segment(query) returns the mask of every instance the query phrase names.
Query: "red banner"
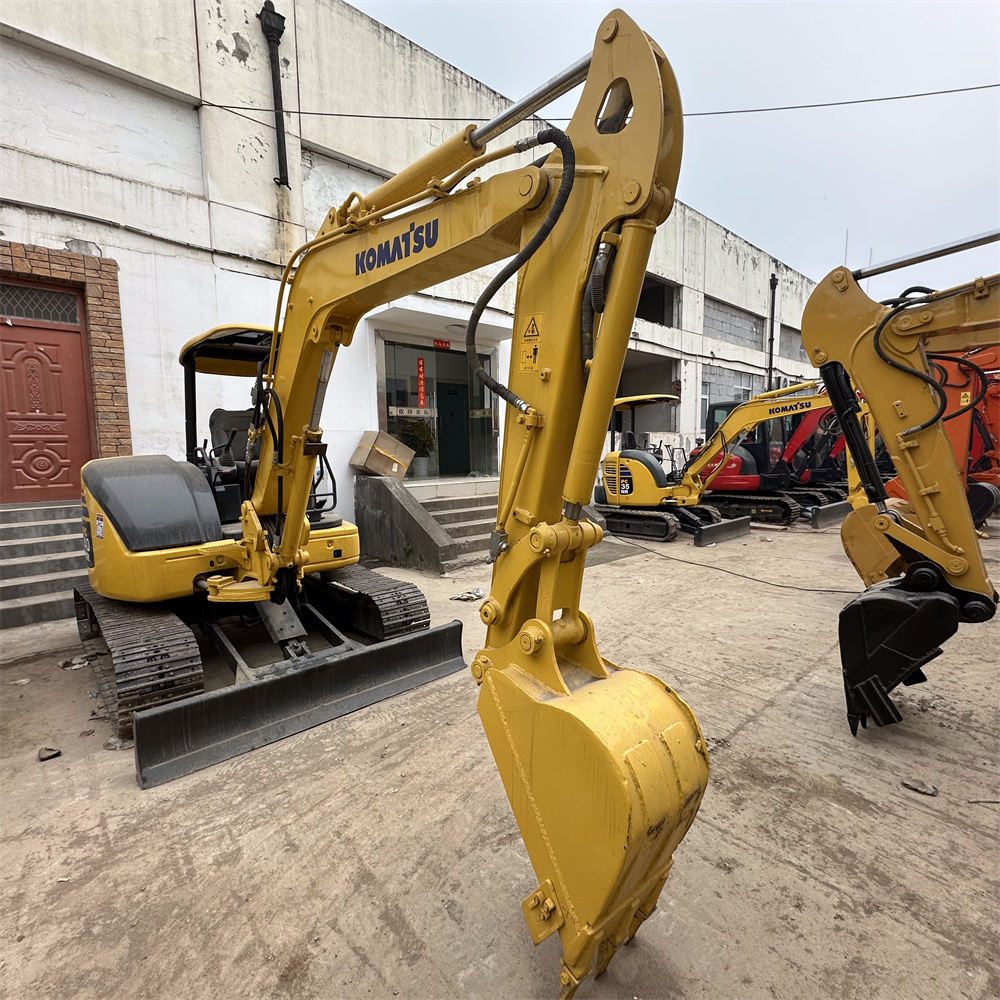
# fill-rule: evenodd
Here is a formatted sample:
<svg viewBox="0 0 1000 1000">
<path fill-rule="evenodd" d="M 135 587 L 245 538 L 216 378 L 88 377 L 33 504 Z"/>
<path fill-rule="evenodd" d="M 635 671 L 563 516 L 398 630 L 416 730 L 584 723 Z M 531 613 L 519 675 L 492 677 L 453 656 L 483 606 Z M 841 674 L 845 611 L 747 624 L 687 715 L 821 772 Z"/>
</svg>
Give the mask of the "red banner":
<svg viewBox="0 0 1000 1000">
<path fill-rule="evenodd" d="M 427 404 L 426 395 L 425 362 L 423 357 L 418 357 L 417 362 L 417 404 L 419 408 L 426 408 Z"/>
<path fill-rule="evenodd" d="M 437 349 L 450 350 L 451 348 L 450 341 L 448 340 L 434 339 L 434 347 Z"/>
</svg>

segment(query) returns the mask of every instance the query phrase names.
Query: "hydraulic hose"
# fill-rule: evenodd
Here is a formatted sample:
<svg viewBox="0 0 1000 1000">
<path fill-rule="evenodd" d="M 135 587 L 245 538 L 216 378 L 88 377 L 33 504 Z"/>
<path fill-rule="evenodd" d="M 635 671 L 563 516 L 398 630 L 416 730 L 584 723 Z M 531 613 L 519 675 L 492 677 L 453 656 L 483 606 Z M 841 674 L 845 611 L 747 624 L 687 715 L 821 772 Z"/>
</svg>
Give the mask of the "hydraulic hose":
<svg viewBox="0 0 1000 1000">
<path fill-rule="evenodd" d="M 516 151 L 522 152 L 544 143 L 552 143 L 561 151 L 563 163 L 561 182 L 553 205 L 537 232 L 518 254 L 509 261 L 487 286 L 474 305 L 467 327 L 466 346 L 469 367 L 482 384 L 521 412 L 528 412 L 530 405 L 486 372 L 478 356 L 475 339 L 477 326 L 482 314 L 498 290 L 522 267 L 527 263 L 549 236 L 565 207 L 575 179 L 575 153 L 571 140 L 562 130 L 550 128 L 541 131 L 531 138 L 515 143 Z"/>
<path fill-rule="evenodd" d="M 594 344 L 595 314 L 603 314 L 606 304 L 615 257 L 615 247 L 609 244 L 602 244 L 599 248 L 583 296 L 581 312 L 581 352 L 585 382 L 589 375 L 589 368 L 587 364 L 594 356 Z"/>
<path fill-rule="evenodd" d="M 979 388 L 976 394 L 969 403 L 945 415 L 942 420 L 947 421 L 959 416 L 978 406 L 985 397 L 988 390 L 989 384 L 985 371 L 967 358 L 956 358 L 950 355 L 942 354 L 927 354 L 928 359 L 945 360 L 951 360 L 966 371 L 974 373 L 979 383 Z M 930 360 L 935 368 L 944 368 L 937 364 L 935 360 Z M 945 385 L 947 385 L 947 372 L 945 372 Z M 966 384 L 971 384 L 970 377 Z"/>
<path fill-rule="evenodd" d="M 947 407 L 947 398 L 943 388 L 935 378 L 909 366 L 899 363 L 887 354 L 880 344 L 882 332 L 890 321 L 908 308 L 926 303 L 927 299 L 907 299 L 900 297 L 905 300 L 890 310 L 877 325 L 873 338 L 873 346 L 880 359 L 895 369 L 914 376 L 929 385 L 937 400 L 937 409 L 933 416 L 920 424 L 903 430 L 900 435 L 904 437 L 925 430 L 942 418 Z M 916 286 L 906 291 L 909 292 L 919 290 Z M 850 448 L 850 439 L 847 444 Z"/>
</svg>

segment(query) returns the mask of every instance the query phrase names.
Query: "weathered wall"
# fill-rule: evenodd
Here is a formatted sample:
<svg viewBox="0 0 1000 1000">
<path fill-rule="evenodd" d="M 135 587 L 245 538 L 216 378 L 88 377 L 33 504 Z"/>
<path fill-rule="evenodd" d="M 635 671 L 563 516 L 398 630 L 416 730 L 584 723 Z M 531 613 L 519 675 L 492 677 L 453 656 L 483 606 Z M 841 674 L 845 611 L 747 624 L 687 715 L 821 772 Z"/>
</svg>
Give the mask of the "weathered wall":
<svg viewBox="0 0 1000 1000">
<path fill-rule="evenodd" d="M 278 0 L 286 21 L 280 48 L 290 188 L 276 186 L 277 156 L 267 44 L 256 16 L 261 4 L 227 0 L 123 0 L 118 2 L 38 0 L 32 4 L 5 5 L 0 13 L 0 82 L 4 95 L 5 131 L 0 139 L 4 182 L 0 227 L 11 240 L 60 251 L 82 240 L 118 262 L 133 444 L 137 451 L 183 454 L 182 377 L 176 354 L 187 339 L 220 322 L 272 323 L 280 268 L 294 248 L 314 234 L 327 210 L 354 190 L 369 189 L 449 136 L 459 125 L 441 118 L 492 116 L 508 104 L 503 96 L 339 0 Z M 699 392 L 704 364 L 761 375 L 767 363 L 763 351 L 715 338 L 705 328 L 705 296 L 766 317 L 771 271 L 780 277 L 776 322 L 797 329 L 811 282 L 689 207 L 679 203 L 655 240 L 650 270 L 680 285 L 677 328 L 636 321 L 631 348 L 673 361 L 683 387 L 674 440 L 689 442 L 699 430 Z M 360 325 L 353 346 L 340 354 L 322 418 L 346 513 L 351 516 L 348 460 L 362 431 L 378 426 L 376 328 L 458 339 L 445 327 L 465 320 L 492 267 L 389 304 Z M 514 288 L 500 291 L 482 326 L 486 349 L 499 347 L 501 374 L 507 370 Z M 248 390 L 231 380 L 213 379 L 200 384 L 200 419 L 217 405 L 244 409 Z M 782 376 L 796 376 L 809 368 L 784 356 L 775 365 Z M 431 116 L 425 121 L 362 117 L 378 114 Z M 365 66 L 363 89 L 345 66 Z M 347 118 L 308 113 L 338 111 Z"/>
</svg>

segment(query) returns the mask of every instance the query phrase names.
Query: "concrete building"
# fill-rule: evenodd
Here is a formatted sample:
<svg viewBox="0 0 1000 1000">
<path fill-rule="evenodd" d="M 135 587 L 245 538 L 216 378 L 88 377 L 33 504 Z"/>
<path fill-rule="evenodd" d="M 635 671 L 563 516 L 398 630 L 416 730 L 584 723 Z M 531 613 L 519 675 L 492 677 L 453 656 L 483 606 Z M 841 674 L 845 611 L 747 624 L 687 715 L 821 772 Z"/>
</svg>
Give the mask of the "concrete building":
<svg viewBox="0 0 1000 1000">
<path fill-rule="evenodd" d="M 2 443 L 5 470 L 2 503 L 76 497 L 79 465 L 91 457 L 130 452 L 184 455 L 181 345 L 223 321 L 272 324 L 282 264 L 353 190 L 368 191 L 472 120 L 492 118 L 509 100 L 339 0 L 278 0 L 285 21 L 279 49 L 288 184 L 281 186 L 269 56 L 256 5 L 227 0 L 99 2 L 5 4 L 0 25 L 4 101 L 0 206 L 4 382 L 6 398 Z M 699 213 L 680 203 L 658 233 L 622 382 L 622 392 L 673 391 L 680 401 L 641 412 L 636 430 L 655 442 L 690 448 L 702 430 L 709 400 L 748 397 L 765 387 L 771 273 L 776 274 L 775 376 L 790 380 L 810 373 L 797 331 L 812 282 Z M 388 304 L 370 314 L 337 362 L 322 420 L 345 516 L 353 516 L 350 457 L 364 431 L 377 428 L 427 445 L 428 459 L 410 471 L 455 492 L 483 492 L 497 471 L 502 413 L 469 379 L 463 355 L 463 324 L 486 278 L 478 272 Z M 480 326 L 479 346 L 491 370 L 507 373 L 514 288 L 501 291 Z M 212 408 L 249 406 L 247 386 L 218 378 L 198 388 L 203 428 Z M 71 383 L 85 391 L 63 392 L 59 410 L 52 394 Z M 365 88 L 358 88 L 352 67 L 364 67 Z M 457 421 L 461 434 L 444 432 Z"/>
</svg>

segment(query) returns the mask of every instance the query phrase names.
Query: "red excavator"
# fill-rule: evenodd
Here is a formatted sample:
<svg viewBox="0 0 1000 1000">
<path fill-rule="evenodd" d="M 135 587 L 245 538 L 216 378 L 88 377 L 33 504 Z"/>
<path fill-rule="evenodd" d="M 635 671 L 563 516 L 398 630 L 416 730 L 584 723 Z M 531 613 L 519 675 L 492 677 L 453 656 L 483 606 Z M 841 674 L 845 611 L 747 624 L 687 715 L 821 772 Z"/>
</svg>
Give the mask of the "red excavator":
<svg viewBox="0 0 1000 1000">
<path fill-rule="evenodd" d="M 975 525 L 980 528 L 990 516 L 1000 508 L 1000 452 L 996 438 L 1000 431 L 1000 345 L 962 353 L 934 354 L 930 359 L 947 401 L 946 414 L 943 419 L 967 494 Z M 909 499 L 899 478 L 895 477 L 886 483 L 886 491 L 890 496 Z"/>
</svg>

